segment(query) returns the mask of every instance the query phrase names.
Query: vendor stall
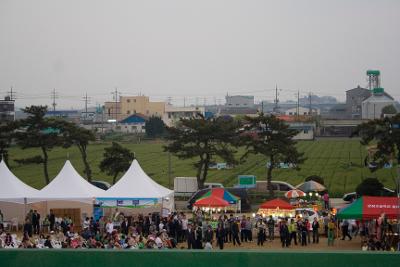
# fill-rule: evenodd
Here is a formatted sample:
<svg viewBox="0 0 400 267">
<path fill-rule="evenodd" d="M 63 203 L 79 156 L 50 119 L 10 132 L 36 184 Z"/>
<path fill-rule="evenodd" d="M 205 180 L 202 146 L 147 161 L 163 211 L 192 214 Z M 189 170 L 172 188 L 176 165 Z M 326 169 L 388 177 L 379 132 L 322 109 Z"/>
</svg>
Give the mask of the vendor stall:
<svg viewBox="0 0 400 267">
<path fill-rule="evenodd" d="M 384 213 L 387 219 L 396 219 L 400 211 L 399 203 L 397 197 L 383 197 L 365 196 L 355 200 L 352 204 L 340 210 L 336 216 L 340 219 L 362 219 L 366 220 L 371 219 L 375 219 L 379 218 Z"/>
<path fill-rule="evenodd" d="M 174 209 L 174 196 L 172 191 L 152 180 L 142 169 L 137 160 L 134 160 L 128 170 L 120 179 L 116 184 L 106 191 L 96 196 L 96 205 L 101 209 L 108 209 L 109 212 L 114 209 L 124 210 L 125 213 L 134 213 L 136 210 L 146 208 L 148 212 L 161 212 L 163 216 L 171 213 Z"/>
<path fill-rule="evenodd" d="M 271 215 L 275 217 L 293 217 L 294 215 L 294 207 L 289 203 L 281 199 L 277 198 L 269 201 L 267 201 L 260 205 L 259 209 L 257 213 L 263 215 L 263 216 L 267 216 Z"/>
<path fill-rule="evenodd" d="M 57 218 L 71 217 L 75 225 L 79 227 L 85 217 L 91 217 L 93 214 L 93 205 L 95 196 L 103 193 L 103 190 L 91 184 L 76 171 L 68 159 L 59 173 L 50 183 L 40 190 L 37 196 L 28 198 L 28 201 L 37 202 L 41 202 L 36 204 L 34 208 L 38 210 L 42 215 L 49 214 L 51 210 Z"/>
<path fill-rule="evenodd" d="M 235 211 L 240 211 L 240 205 L 241 207 L 240 199 L 232 194 L 230 192 L 223 188 L 213 188 L 202 196 L 194 203 L 194 207 L 205 207 L 200 203 L 213 203 L 213 201 L 216 203 L 223 203 L 219 200 L 224 200 L 228 205 L 217 206 L 220 208 L 224 208 L 224 210 L 226 210 L 228 206 L 232 206 Z M 217 207 L 212 205 L 211 205 L 210 207 Z M 198 205 L 195 204 L 197 203 Z"/>
</svg>

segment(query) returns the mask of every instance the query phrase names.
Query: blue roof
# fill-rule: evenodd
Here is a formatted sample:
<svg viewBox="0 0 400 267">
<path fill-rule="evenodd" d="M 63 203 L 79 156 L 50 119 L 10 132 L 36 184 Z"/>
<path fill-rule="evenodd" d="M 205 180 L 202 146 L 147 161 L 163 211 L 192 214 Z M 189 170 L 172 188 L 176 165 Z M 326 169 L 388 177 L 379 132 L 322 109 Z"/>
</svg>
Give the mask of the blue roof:
<svg viewBox="0 0 400 267">
<path fill-rule="evenodd" d="M 120 121 L 120 123 L 135 124 L 145 123 L 146 121 L 147 120 L 143 117 L 139 115 L 135 114 L 133 115 L 132 115 Z"/>
</svg>

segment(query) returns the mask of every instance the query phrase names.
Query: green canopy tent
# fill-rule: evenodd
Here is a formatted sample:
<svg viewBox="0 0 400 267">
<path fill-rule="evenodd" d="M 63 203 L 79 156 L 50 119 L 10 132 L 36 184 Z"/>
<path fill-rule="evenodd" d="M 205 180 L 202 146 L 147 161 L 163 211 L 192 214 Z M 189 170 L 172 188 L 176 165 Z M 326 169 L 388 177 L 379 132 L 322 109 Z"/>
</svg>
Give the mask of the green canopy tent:
<svg viewBox="0 0 400 267">
<path fill-rule="evenodd" d="M 361 219 L 365 220 L 372 219 L 376 219 L 384 213 L 388 219 L 396 219 L 400 211 L 399 205 L 399 201 L 397 197 L 381 197 L 365 196 L 356 200 L 351 204 L 338 212 L 337 217 L 340 219 Z"/>
</svg>

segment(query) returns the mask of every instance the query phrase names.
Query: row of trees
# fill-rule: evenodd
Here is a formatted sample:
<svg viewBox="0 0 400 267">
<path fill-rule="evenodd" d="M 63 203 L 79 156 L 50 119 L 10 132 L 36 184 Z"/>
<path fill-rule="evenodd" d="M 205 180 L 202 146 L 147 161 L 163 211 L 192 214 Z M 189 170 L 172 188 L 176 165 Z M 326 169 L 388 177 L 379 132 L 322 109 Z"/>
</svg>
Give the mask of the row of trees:
<svg viewBox="0 0 400 267">
<path fill-rule="evenodd" d="M 385 166 L 385 164 L 389 163 L 394 160 L 399 169 L 400 159 L 400 115 L 399 113 L 393 116 L 377 119 L 366 122 L 358 126 L 353 133 L 352 136 L 358 136 L 362 139 L 360 141 L 362 145 L 369 145 L 374 144 L 376 148 L 371 158 L 366 157 L 365 162 L 369 160 L 373 162 L 376 167 L 371 169 L 372 172 Z M 383 189 L 383 185 L 375 178 L 367 178 L 356 189 L 358 195 L 379 195 Z M 397 184 L 397 193 L 399 193 L 400 185 L 400 177 L 398 177 Z"/>
<path fill-rule="evenodd" d="M 304 155 L 297 150 L 296 142 L 293 138 L 299 131 L 291 129 L 283 121 L 272 115 L 266 115 L 261 113 L 256 117 L 246 117 L 241 121 L 233 119 L 229 117 L 220 117 L 207 119 L 200 115 L 195 118 L 181 119 L 179 127 L 167 127 L 167 137 L 168 143 L 163 150 L 170 152 L 179 158 L 186 159 L 197 159 L 193 165 L 197 170 L 197 181 L 200 188 L 204 187 L 210 165 L 214 163 L 217 156 L 230 164 L 234 164 L 245 161 L 250 154 L 259 154 L 264 156 L 269 161 L 267 173 L 267 181 L 270 194 L 274 195 L 271 183 L 273 169 L 278 167 L 281 162 L 289 164 L 298 169 L 300 164 L 305 160 Z M 239 158 L 236 157 L 237 147 L 244 147 L 246 152 Z"/>
<path fill-rule="evenodd" d="M 42 164 L 45 182 L 47 185 L 50 181 L 48 170 L 49 151 L 56 147 L 70 148 L 68 147 L 76 146 L 79 150 L 84 167 L 84 174 L 90 183 L 92 179 L 92 171 L 88 159 L 87 151 L 89 143 L 95 140 L 95 136 L 93 132 L 87 129 L 81 127 L 74 123 L 58 118 L 46 117 L 47 110 L 47 106 L 29 106 L 22 110 L 28 115 L 27 118 L 23 119 L 0 126 L 0 157 L 8 166 L 8 151 L 12 143 L 14 142 L 23 149 L 32 148 L 38 148 L 42 154 L 31 157 L 18 159 L 14 160 L 21 164 Z M 114 142 L 111 147 L 105 148 L 104 157 L 100 164 L 100 169 L 108 175 L 112 175 L 114 184 L 117 176 L 122 172 L 128 169 L 132 160 L 134 159 L 134 155 L 127 149 Z"/>
</svg>

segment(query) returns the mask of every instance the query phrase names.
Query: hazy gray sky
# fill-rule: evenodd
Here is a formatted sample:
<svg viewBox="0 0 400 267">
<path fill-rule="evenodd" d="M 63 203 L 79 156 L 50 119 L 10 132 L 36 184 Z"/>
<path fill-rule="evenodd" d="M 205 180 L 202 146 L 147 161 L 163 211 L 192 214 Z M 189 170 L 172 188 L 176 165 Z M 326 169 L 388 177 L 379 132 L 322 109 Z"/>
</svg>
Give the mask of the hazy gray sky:
<svg viewBox="0 0 400 267">
<path fill-rule="evenodd" d="M 187 95 L 187 102 L 194 102 L 194 97 L 198 95 L 200 104 L 206 96 L 208 104 L 216 99 L 222 99 L 227 92 L 256 95 L 257 100 L 263 99 L 272 100 L 275 84 L 282 88 L 281 97 L 285 99 L 293 98 L 296 90 L 330 95 L 344 99 L 346 89 L 366 85 L 365 71 L 373 67 L 381 70 L 383 87 L 398 100 L 400 96 L 400 0 L 245 0 L 241 1 L 229 0 L 142 0 L 110 1 L 92 0 L 0 0 L 0 97 L 13 86 L 17 92 L 17 105 L 21 106 L 33 103 L 51 104 L 50 91 L 55 87 L 60 97 L 58 101 L 60 108 L 82 107 L 81 98 L 86 91 L 92 99 L 92 104 L 112 99 L 110 92 L 117 86 L 125 95 L 141 93 L 149 96 L 155 100 L 164 100 L 170 95 L 174 103 L 182 103 L 183 97 Z"/>
</svg>

